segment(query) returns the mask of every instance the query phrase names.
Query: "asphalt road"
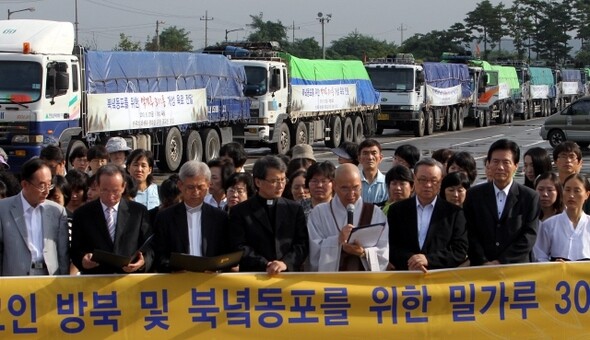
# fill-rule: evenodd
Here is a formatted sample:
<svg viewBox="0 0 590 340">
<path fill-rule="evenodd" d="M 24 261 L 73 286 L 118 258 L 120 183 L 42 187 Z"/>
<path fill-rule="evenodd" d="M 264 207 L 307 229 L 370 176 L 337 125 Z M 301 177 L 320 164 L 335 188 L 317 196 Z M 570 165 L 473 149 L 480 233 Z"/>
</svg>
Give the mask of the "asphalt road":
<svg viewBox="0 0 590 340">
<path fill-rule="evenodd" d="M 507 138 L 516 141 L 521 149 L 521 160 L 519 164 L 520 169 L 516 177 L 517 182 L 524 182 L 522 175 L 522 156 L 530 147 L 543 147 L 551 154 L 553 149 L 548 142 L 541 139 L 539 132 L 545 118 L 536 118 L 525 121 L 516 118 L 513 123 L 477 128 L 470 124 L 466 124 L 463 130 L 451 132 L 435 132 L 432 136 L 414 137 L 411 132 L 401 132 L 397 130 L 385 130 L 383 134 L 375 137 L 382 145 L 384 158 L 380 166 L 381 171 L 385 173 L 392 165 L 391 160 L 395 149 L 400 145 L 409 143 L 417 147 L 424 157 L 428 157 L 436 150 L 442 148 L 449 148 L 456 151 L 469 151 L 477 161 L 479 179 L 484 179 L 483 160 L 487 155 L 488 147 L 498 139 Z M 313 144 L 314 154 L 317 160 L 329 160 L 337 164 L 337 157 L 322 143 Z M 271 153 L 269 148 L 260 148 L 256 149 L 247 149 L 249 159 L 246 165 L 246 169 L 251 169 L 252 165 L 258 158 Z M 590 149 L 583 149 L 583 173 L 590 173 L 588 166 L 590 162 Z M 168 175 L 159 173 L 157 177 L 163 178 Z"/>
</svg>

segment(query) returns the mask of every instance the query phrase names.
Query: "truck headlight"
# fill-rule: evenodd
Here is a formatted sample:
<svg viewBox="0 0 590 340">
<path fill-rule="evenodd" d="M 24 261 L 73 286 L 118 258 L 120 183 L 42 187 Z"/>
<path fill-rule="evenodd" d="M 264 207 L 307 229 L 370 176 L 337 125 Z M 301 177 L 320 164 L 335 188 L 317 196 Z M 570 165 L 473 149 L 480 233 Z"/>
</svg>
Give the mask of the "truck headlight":
<svg viewBox="0 0 590 340">
<path fill-rule="evenodd" d="M 43 135 L 16 135 L 12 137 L 12 143 L 29 144 L 42 144 L 44 139 Z"/>
</svg>

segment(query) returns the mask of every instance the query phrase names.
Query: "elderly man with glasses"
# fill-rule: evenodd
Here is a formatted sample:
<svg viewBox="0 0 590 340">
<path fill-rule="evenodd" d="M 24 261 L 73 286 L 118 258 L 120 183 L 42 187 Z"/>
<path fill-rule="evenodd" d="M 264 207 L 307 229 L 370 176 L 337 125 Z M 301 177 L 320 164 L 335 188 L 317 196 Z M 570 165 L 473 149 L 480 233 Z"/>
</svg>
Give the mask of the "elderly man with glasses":
<svg viewBox="0 0 590 340">
<path fill-rule="evenodd" d="M 69 273 L 68 236 L 67 214 L 65 208 L 53 202 L 46 199 L 53 186 L 51 180 L 52 176 L 50 168 L 39 158 L 28 160 L 23 166 L 21 172 L 22 179 L 21 183 L 22 189 L 18 195 L 0 200 L 0 276 L 56 275 L 64 275 Z"/>
</svg>

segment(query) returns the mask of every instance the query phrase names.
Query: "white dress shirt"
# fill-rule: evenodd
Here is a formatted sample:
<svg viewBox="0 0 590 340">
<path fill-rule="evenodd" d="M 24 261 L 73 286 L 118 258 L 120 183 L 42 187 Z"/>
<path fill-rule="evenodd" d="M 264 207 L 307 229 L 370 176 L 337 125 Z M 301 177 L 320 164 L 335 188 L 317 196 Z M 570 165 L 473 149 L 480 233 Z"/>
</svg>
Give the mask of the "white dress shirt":
<svg viewBox="0 0 590 340">
<path fill-rule="evenodd" d="M 24 218 L 27 231 L 27 245 L 31 253 L 31 258 L 33 262 L 39 262 L 44 260 L 43 255 L 43 234 L 41 212 L 42 204 L 37 205 L 36 207 L 32 207 L 27 201 L 21 193 L 21 198 L 24 214 Z"/>
<path fill-rule="evenodd" d="M 120 201 L 112 207 L 113 209 L 113 217 L 115 228 L 115 235 L 116 233 L 118 217 L 118 209 L 120 202 Z M 102 209 L 105 217 L 105 221 L 108 221 L 108 214 L 107 210 L 108 208 L 101 200 L 100 204 L 101 202 Z"/>
<path fill-rule="evenodd" d="M 202 251 L 202 236 L 201 227 L 202 203 L 196 207 L 190 207 L 185 204 L 187 212 L 188 233 L 189 239 L 189 247 L 190 255 L 197 256 L 203 256 Z"/>
<path fill-rule="evenodd" d="M 215 199 L 212 194 L 208 193 L 205 197 L 204 200 L 204 202 L 218 208 L 223 209 L 224 209 L 227 203 L 227 196 L 222 199 L 221 202 L 218 203 Z"/>
<path fill-rule="evenodd" d="M 510 189 L 513 183 L 513 181 L 511 181 L 505 188 L 501 189 L 498 188 L 495 183 L 493 185 L 495 193 L 497 208 L 498 214 L 498 218 L 500 218 L 504 209 L 506 203 L 507 197 L 510 191 Z"/>
<path fill-rule="evenodd" d="M 537 262 L 546 262 L 551 260 L 551 258 L 562 258 L 571 260 L 590 259 L 590 218 L 587 214 L 583 213 L 575 229 L 565 211 L 557 215 L 551 217 L 540 223 L 539 231 L 533 251 Z"/>
<path fill-rule="evenodd" d="M 419 245 L 420 249 L 423 247 L 429 228 L 430 223 L 434 207 L 438 198 L 436 196 L 433 201 L 423 206 L 420 202 L 417 196 L 416 198 L 417 217 L 418 237 Z"/>
</svg>

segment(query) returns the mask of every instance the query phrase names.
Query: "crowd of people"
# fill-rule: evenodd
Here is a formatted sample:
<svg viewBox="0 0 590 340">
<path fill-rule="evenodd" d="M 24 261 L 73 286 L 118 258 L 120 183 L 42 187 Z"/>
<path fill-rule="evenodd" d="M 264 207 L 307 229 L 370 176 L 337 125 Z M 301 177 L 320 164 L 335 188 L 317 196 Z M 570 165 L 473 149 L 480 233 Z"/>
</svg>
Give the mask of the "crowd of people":
<svg viewBox="0 0 590 340">
<path fill-rule="evenodd" d="M 565 142 L 554 148 L 552 154 L 539 147 L 527 149 L 522 158 L 524 183 L 514 181 L 521 159 L 521 150 L 515 142 L 502 138 L 491 145 L 485 158 L 485 180 L 478 180 L 476 161 L 469 152 L 440 149 L 426 157 L 412 144 L 396 147 L 390 168 L 385 174 L 380 171 L 384 157 L 380 143 L 372 138 L 358 144 L 346 142 L 332 151 L 338 158 L 338 165 L 328 161 L 317 162 L 311 145 L 297 145 L 285 156 L 266 155 L 256 160 L 250 173 L 243 169 L 248 157 L 241 143 L 228 143 L 221 148 L 219 157 L 208 162 L 188 161 L 159 185 L 153 181 L 154 157 L 149 150 L 131 149 L 122 137 L 112 137 L 104 146 L 80 147 L 72 151 L 67 162 L 61 149 L 51 145 L 23 165 L 19 179 L 10 173 L 6 155 L 0 148 L 0 276 L 100 274 L 181 271 L 170 260 L 173 253 L 210 257 L 242 251 L 240 263 L 226 271 L 278 273 L 304 271 L 320 272 L 410 270 L 426 272 L 431 269 L 549 261 L 574 261 L 590 259 L 590 183 L 582 172 L 582 151 L 575 142 Z M 100 261 L 94 255 L 98 250 L 129 258 L 127 265 L 117 266 Z"/>
</svg>

